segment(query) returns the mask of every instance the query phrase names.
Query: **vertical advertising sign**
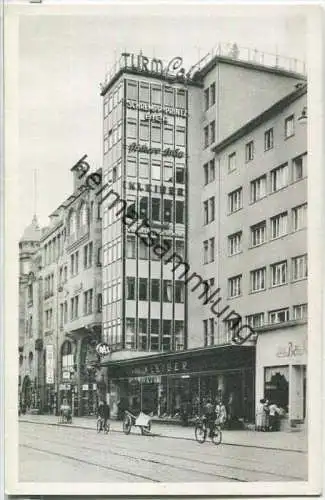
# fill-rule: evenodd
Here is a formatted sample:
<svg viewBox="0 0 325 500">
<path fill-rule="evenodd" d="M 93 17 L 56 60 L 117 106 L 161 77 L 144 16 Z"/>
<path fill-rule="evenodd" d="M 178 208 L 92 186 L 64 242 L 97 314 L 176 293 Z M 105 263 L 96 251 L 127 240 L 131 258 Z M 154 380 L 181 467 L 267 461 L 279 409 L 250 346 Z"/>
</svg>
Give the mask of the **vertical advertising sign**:
<svg viewBox="0 0 325 500">
<path fill-rule="evenodd" d="M 49 384 L 53 384 L 54 382 L 54 358 L 53 345 L 47 345 L 46 348 L 46 383 Z"/>
</svg>

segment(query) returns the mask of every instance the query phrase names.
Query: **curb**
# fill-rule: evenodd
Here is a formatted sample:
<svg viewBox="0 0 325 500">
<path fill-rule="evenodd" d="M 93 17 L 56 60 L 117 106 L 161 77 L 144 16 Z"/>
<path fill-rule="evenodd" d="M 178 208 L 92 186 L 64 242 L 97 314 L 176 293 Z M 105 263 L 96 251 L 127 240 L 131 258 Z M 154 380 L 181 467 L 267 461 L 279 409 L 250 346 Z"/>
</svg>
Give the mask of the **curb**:
<svg viewBox="0 0 325 500">
<path fill-rule="evenodd" d="M 222 442 L 223 445 L 238 447 L 251 448 L 256 448 L 268 450 L 279 451 L 304 454 L 307 453 L 307 450 L 301 450 L 289 448 L 281 448 L 268 446 L 254 445 L 238 443 L 230 443 L 223 441 Z M 31 420 L 19 420 L 19 422 L 23 422 L 40 425 L 44 425 L 62 427 L 69 427 L 82 429 L 91 431 L 95 431 L 97 429 L 86 426 L 74 424 L 70 424 L 45 422 L 38 422 Z M 168 439 L 175 439 L 191 441 L 195 441 L 195 439 L 193 438 L 181 436 L 170 436 L 162 434 L 154 433 L 149 434 L 145 434 L 148 436 L 157 437 Z M 123 433 L 123 430 L 110 429 L 109 433 L 113 432 L 118 433 Z M 138 435 L 141 436 L 141 434 Z"/>
</svg>

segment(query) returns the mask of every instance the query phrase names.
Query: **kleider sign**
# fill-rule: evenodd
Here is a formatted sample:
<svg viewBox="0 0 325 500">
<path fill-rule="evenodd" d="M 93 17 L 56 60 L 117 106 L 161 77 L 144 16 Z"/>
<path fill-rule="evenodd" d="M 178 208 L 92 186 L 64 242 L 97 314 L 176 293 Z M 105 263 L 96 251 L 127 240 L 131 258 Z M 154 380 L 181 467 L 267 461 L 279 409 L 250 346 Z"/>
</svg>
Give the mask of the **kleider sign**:
<svg viewBox="0 0 325 500">
<path fill-rule="evenodd" d="M 121 54 L 124 66 L 124 68 L 132 69 L 138 72 L 142 72 L 148 74 L 156 75 L 167 78 L 172 78 L 181 83 L 188 81 L 191 77 L 191 71 L 193 67 L 187 72 L 185 70 L 182 66 L 183 60 L 181 57 L 177 56 L 173 58 L 165 65 L 161 59 L 153 58 L 148 58 L 141 53 L 137 55 L 125 52 Z"/>
</svg>

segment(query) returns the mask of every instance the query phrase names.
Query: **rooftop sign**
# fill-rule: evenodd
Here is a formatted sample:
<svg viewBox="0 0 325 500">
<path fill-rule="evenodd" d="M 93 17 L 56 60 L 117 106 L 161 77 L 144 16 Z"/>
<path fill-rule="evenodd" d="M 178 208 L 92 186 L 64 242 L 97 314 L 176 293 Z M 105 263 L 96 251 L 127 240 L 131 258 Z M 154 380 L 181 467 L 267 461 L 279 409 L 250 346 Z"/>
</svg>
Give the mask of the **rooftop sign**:
<svg viewBox="0 0 325 500">
<path fill-rule="evenodd" d="M 154 58 L 148 58 L 141 53 L 137 55 L 125 52 L 121 54 L 122 58 L 122 67 L 135 70 L 141 72 L 167 78 L 173 78 L 181 83 L 183 83 L 191 78 L 191 68 L 189 72 L 186 73 L 185 69 L 182 67 L 183 61 L 182 57 L 177 56 L 173 58 L 166 64 L 160 59 Z"/>
</svg>

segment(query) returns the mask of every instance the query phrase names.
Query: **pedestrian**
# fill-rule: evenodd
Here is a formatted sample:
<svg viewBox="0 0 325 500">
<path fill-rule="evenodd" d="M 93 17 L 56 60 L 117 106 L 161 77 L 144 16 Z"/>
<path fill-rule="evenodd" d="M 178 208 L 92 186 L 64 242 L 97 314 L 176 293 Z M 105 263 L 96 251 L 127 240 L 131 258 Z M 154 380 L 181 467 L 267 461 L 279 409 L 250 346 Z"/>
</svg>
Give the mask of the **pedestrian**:
<svg viewBox="0 0 325 500">
<path fill-rule="evenodd" d="M 270 426 L 269 419 L 269 400 L 265 400 L 263 407 L 264 409 L 264 417 L 265 421 L 264 422 L 264 427 L 261 429 L 264 431 L 269 431 Z"/>
<path fill-rule="evenodd" d="M 269 407 L 269 426 L 271 431 L 278 431 L 279 429 L 280 418 L 279 420 L 280 413 L 280 409 L 276 404 L 275 402 L 271 401 Z"/>
<path fill-rule="evenodd" d="M 217 424 L 223 427 L 227 420 L 227 411 L 225 406 L 222 400 L 220 399 L 218 399 L 216 405 L 215 411 L 216 415 L 216 420 Z"/>
<path fill-rule="evenodd" d="M 228 420 L 228 424 L 229 428 L 233 425 L 232 424 L 234 417 L 234 397 L 232 391 L 229 396 L 227 407 Z"/>
<path fill-rule="evenodd" d="M 256 422 L 255 429 L 256 431 L 260 431 L 264 430 L 265 426 L 266 418 L 265 409 L 264 411 L 265 400 L 266 399 L 262 398 L 257 405 L 256 418 Z"/>
</svg>

